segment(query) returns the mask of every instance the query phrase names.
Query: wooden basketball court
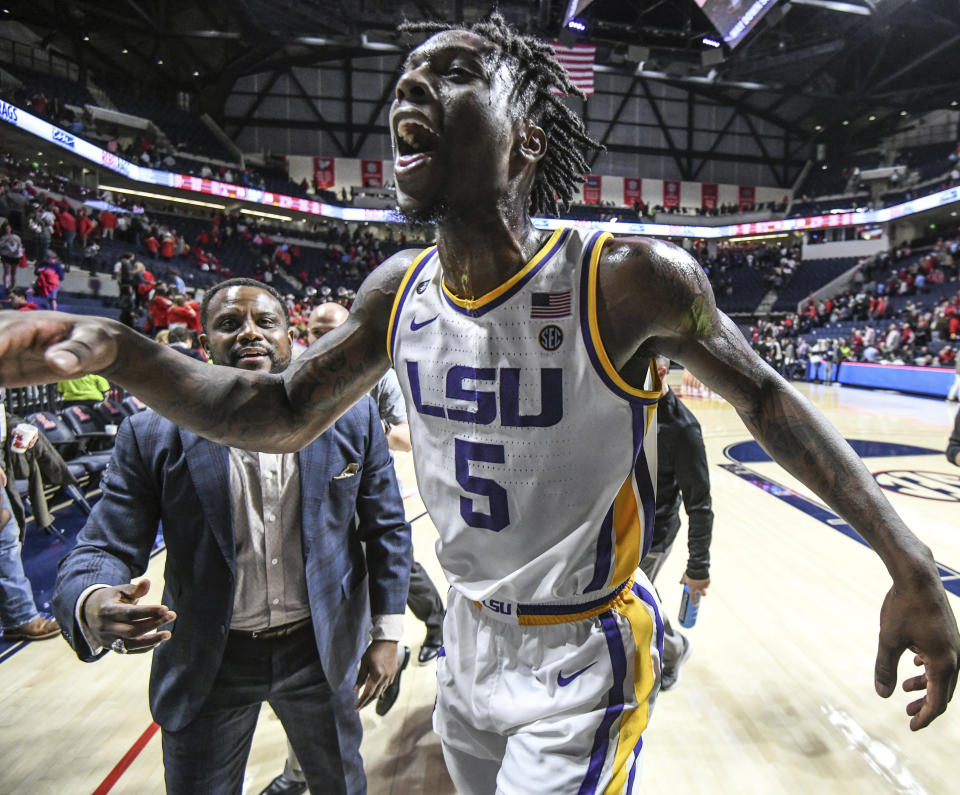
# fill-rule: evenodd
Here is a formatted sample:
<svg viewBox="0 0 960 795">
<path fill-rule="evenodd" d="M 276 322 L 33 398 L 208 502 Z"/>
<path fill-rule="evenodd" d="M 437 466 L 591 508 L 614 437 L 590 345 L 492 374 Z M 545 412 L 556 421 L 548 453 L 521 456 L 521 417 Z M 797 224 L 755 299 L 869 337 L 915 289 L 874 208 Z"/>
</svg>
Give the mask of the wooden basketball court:
<svg viewBox="0 0 960 795">
<path fill-rule="evenodd" d="M 693 653 L 675 690 L 660 695 L 645 744 L 644 792 L 678 795 L 701 793 L 863 793 L 945 794 L 956 777 L 960 730 L 960 704 L 922 732 L 910 733 L 903 707 L 914 697 L 901 691 L 885 702 L 873 693 L 873 671 L 879 610 L 890 581 L 876 554 L 844 533 L 844 526 L 776 465 L 763 459 L 733 411 L 720 399 L 693 395 L 686 401 L 702 423 L 710 461 L 715 515 L 711 589 L 692 631 Z M 147 702 L 148 656 L 108 656 L 94 665 L 81 664 L 63 641 L 54 640 L 0 653 L 0 793 L 163 793 L 159 732 L 152 732 Z M 862 440 L 868 468 L 884 480 L 889 498 L 918 535 L 930 546 L 948 579 L 960 568 L 960 472 L 942 456 L 956 408 L 937 401 L 826 386 L 800 385 L 848 439 Z M 371 795 L 442 795 L 453 792 L 430 721 L 435 689 L 433 664 L 419 667 L 413 657 L 395 707 L 383 719 L 365 709 L 363 749 Z M 285 745 L 279 723 L 267 707 L 262 714 L 250 759 L 245 792 L 258 793 L 283 767 Z M 675 617 L 680 597 L 679 579 L 686 560 L 683 532 L 657 583 L 667 612 Z M 432 548 L 436 532 L 426 515 L 413 523 L 415 552 L 442 592 L 446 587 Z M 407 615 L 405 642 L 416 650 L 424 627 Z M 150 563 L 153 593 L 160 594 L 163 552 Z M 403 455 L 398 465 L 407 486 L 414 486 L 412 461 Z M 409 519 L 424 513 L 418 495 L 405 500 Z M 900 668 L 900 681 L 914 669 L 908 653 Z M 955 611 L 960 612 L 960 598 L 949 596 Z"/>
</svg>

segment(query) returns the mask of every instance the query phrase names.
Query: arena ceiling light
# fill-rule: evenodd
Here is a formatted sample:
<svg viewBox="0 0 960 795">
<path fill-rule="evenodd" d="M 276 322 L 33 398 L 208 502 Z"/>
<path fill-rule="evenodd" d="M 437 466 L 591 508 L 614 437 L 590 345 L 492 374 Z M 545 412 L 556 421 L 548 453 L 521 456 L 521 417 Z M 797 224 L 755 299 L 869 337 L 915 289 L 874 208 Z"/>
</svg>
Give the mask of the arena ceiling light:
<svg viewBox="0 0 960 795">
<path fill-rule="evenodd" d="M 866 16 L 872 15 L 872 10 L 868 7 L 848 2 L 841 2 L 837 0 L 791 0 L 791 6 L 806 6 L 815 7 L 837 12 Z"/>
<path fill-rule="evenodd" d="M 564 13 L 563 22 L 563 27 L 569 28 L 580 31 L 584 31 L 586 26 L 576 18 L 594 1 L 592 0 L 569 0 Z"/>
<path fill-rule="evenodd" d="M 180 197 L 130 189 L 126 188 L 111 186 L 101 184 L 98 189 L 102 190 L 129 195 L 162 200 L 191 205 L 207 207 L 222 210 L 226 209 L 225 205 L 197 200 L 181 198 Z"/>
<path fill-rule="evenodd" d="M 240 213 L 244 214 L 285 221 L 288 222 L 293 220 L 293 218 L 289 216 L 254 210 L 240 209 Z"/>
<path fill-rule="evenodd" d="M 772 233 L 770 234 L 765 234 L 741 237 L 736 238 L 737 242 L 745 241 L 768 240 L 784 238 L 788 238 L 793 235 L 790 233 Z"/>
</svg>

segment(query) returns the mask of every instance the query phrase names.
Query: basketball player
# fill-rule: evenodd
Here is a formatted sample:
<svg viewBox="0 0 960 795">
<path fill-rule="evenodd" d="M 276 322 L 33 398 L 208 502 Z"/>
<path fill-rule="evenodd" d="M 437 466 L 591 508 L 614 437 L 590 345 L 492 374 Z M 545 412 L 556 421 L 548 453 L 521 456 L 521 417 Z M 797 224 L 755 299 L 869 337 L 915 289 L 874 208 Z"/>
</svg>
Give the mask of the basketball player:
<svg viewBox="0 0 960 795">
<path fill-rule="evenodd" d="M 678 361 L 731 403 L 770 455 L 856 528 L 880 555 L 894 581 L 883 608 L 874 686 L 883 698 L 894 692 L 898 658 L 909 647 L 925 672 L 904 682 L 907 691 L 927 691 L 907 707 L 913 730 L 926 726 L 945 709 L 956 685 L 960 637 L 930 552 L 902 523 L 850 447 L 811 404 L 757 357 L 729 319 L 718 311 L 706 276 L 689 254 L 665 242 L 564 229 L 544 233 L 531 224 L 531 214 L 552 212 L 579 187 L 587 167 L 580 149 L 592 144 L 581 120 L 551 92 L 576 93 L 546 44 L 521 35 L 495 17 L 468 30 L 442 30 L 412 52 L 399 79 L 390 117 L 399 205 L 408 216 L 436 222 L 437 247 L 398 253 L 373 271 L 360 290 L 349 318 L 277 375 L 205 366 L 163 348 L 108 320 L 39 312 L 0 324 L 0 377 L 13 386 L 101 371 L 177 423 L 222 443 L 273 452 L 299 449 L 372 388 L 392 362 L 405 392 L 420 492 L 439 532 L 438 555 L 450 585 L 434 721 L 454 784 L 460 793 L 631 792 L 638 779 L 644 730 L 657 692 L 662 624 L 650 584 L 634 569 L 651 540 L 655 452 L 649 425 L 661 384 L 649 365 L 656 352 Z"/>
</svg>

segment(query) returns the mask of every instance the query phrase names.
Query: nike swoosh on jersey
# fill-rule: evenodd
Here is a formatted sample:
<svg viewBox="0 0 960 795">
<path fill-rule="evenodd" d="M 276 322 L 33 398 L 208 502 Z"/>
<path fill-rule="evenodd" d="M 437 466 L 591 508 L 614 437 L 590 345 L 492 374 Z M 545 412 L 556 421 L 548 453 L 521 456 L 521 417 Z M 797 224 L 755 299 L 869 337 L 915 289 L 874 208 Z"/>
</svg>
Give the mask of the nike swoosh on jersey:
<svg viewBox="0 0 960 795">
<path fill-rule="evenodd" d="M 438 314 L 424 322 L 418 323 L 415 318 L 415 317 L 411 319 L 410 328 L 411 331 L 416 331 L 425 326 L 431 323 L 436 320 L 440 316 Z"/>
<path fill-rule="evenodd" d="M 560 687 L 563 687 L 568 685 L 592 666 L 596 664 L 596 661 L 594 661 L 578 671 L 577 671 L 568 677 L 563 677 L 562 671 L 558 672 L 557 682 Z"/>
</svg>

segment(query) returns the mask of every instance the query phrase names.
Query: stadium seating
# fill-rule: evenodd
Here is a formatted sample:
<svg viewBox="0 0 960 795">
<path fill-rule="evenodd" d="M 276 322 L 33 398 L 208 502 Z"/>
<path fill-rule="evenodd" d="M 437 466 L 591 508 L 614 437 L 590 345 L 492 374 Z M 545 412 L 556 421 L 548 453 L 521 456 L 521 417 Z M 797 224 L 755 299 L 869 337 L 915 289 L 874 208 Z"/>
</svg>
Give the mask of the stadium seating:
<svg viewBox="0 0 960 795">
<path fill-rule="evenodd" d="M 856 265 L 858 258 L 854 257 L 811 260 L 806 261 L 800 264 L 790 281 L 784 288 L 778 297 L 773 307 L 774 312 L 794 312 L 799 302 L 843 273 Z"/>
</svg>

